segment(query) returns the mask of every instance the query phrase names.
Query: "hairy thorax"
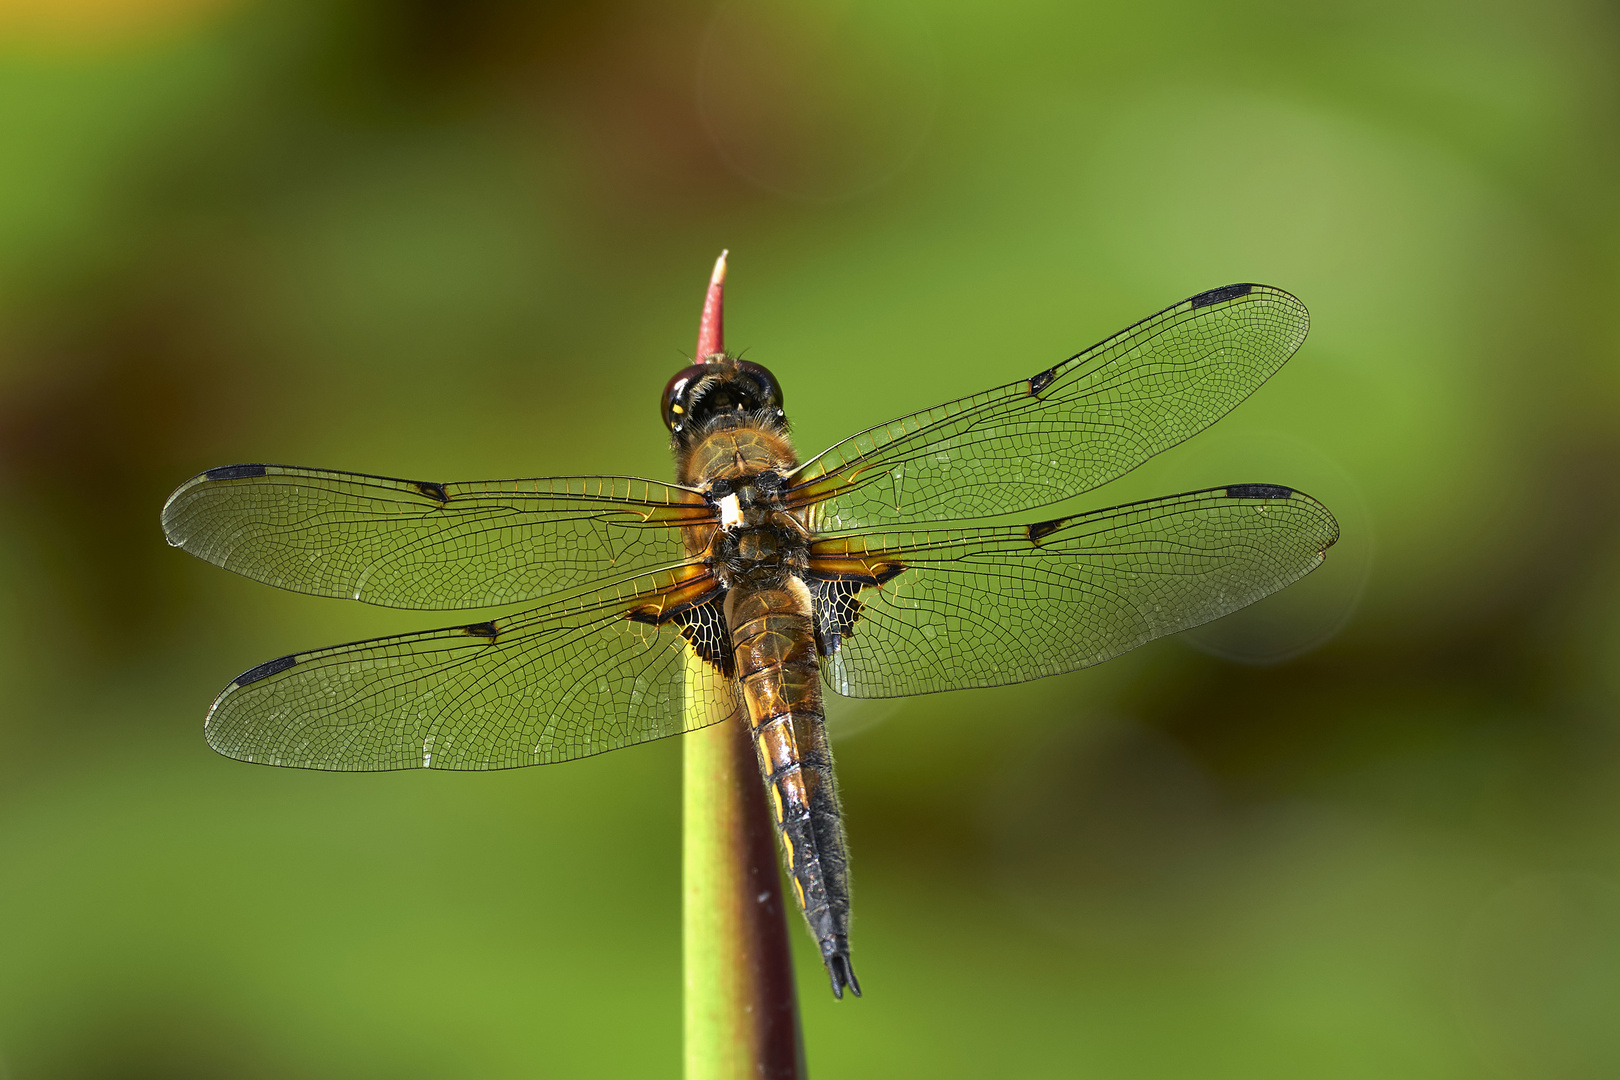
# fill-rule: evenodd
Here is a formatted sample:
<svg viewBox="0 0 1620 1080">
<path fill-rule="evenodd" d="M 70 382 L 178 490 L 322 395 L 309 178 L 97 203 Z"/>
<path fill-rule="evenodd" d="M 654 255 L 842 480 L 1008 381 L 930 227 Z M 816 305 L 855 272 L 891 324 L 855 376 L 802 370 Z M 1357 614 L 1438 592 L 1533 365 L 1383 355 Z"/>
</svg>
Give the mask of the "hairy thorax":
<svg viewBox="0 0 1620 1080">
<path fill-rule="evenodd" d="M 786 433 L 739 418 L 718 423 L 683 447 L 680 463 L 680 482 L 701 491 L 718 512 L 718 526 L 688 532 L 687 546 L 693 555 L 703 554 L 723 587 L 779 588 L 789 576 L 802 575 L 807 567 L 809 532 L 801 516 L 786 509 L 782 496 L 786 477 L 798 464 Z"/>
</svg>

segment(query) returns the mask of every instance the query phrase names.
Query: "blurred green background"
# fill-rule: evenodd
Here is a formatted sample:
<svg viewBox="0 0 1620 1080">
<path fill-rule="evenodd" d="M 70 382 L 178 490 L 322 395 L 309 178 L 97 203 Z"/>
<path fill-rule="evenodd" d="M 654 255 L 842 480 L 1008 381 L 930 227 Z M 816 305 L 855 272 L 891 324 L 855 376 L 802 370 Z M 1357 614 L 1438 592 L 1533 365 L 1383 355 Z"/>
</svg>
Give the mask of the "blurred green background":
<svg viewBox="0 0 1620 1080">
<path fill-rule="evenodd" d="M 822 1077 L 1576 1078 L 1620 1076 L 1620 665 L 1616 328 L 1620 12 L 1582 2 L 1142 3 L 667 2 L 7 0 L 0 9 L 0 1077 L 58 1079 L 670 1076 L 680 1067 L 678 742 L 555 767 L 485 775 L 326 775 L 250 767 L 213 756 L 200 737 L 206 703 L 236 672 L 281 653 L 445 621 L 274 592 L 167 549 L 157 514 L 170 489 L 210 465 L 264 460 L 442 480 L 596 472 L 669 475 L 656 394 L 690 349 L 708 266 L 729 246 L 728 343 L 779 374 L 805 452 L 874 422 L 1034 372 L 1186 295 L 1235 280 L 1279 284 L 1311 306 L 1314 330 L 1294 362 L 1223 423 L 1075 508 L 1231 482 L 1285 482 L 1324 499 L 1345 530 L 1323 571 L 1258 608 L 1090 671 L 1002 690 L 830 707 L 855 863 L 854 952 L 867 997 L 834 1003 L 806 935 L 794 926 L 810 1065 Z"/>
</svg>

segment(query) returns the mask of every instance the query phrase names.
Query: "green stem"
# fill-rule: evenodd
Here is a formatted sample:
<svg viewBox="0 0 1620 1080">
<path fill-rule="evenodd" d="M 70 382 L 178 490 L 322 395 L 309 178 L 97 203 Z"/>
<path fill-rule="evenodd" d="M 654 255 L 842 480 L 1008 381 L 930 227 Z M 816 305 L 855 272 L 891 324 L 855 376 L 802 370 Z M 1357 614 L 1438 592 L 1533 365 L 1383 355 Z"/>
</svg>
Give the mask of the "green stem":
<svg viewBox="0 0 1620 1080">
<path fill-rule="evenodd" d="M 745 1077 L 802 1078 L 806 1073 L 775 843 L 753 748 L 747 738 L 742 715 L 685 735 L 683 773 L 683 938 L 685 997 L 685 1080 L 732 1080 Z"/>
</svg>

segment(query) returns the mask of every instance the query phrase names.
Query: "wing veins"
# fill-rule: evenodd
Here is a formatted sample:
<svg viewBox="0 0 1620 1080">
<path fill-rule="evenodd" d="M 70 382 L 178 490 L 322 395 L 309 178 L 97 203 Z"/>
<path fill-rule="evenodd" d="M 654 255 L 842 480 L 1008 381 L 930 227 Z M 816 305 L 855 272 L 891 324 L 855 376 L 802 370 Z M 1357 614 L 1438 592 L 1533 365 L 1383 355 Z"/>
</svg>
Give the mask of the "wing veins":
<svg viewBox="0 0 1620 1080">
<path fill-rule="evenodd" d="M 1224 289 L 1214 301 L 1206 293 L 1174 305 L 1028 379 L 1016 381 L 864 430 L 807 461 L 795 474 L 796 504 L 821 504 L 820 519 L 837 532 L 999 516 L 1057 502 L 1111 480 L 1199 431 L 1232 409 L 1281 366 L 1303 338 L 1309 321 L 1302 304 L 1281 290 L 1251 285 Z M 1016 475 L 992 483 L 993 465 L 1013 465 Z M 876 479 L 895 472 L 892 490 Z"/>
</svg>

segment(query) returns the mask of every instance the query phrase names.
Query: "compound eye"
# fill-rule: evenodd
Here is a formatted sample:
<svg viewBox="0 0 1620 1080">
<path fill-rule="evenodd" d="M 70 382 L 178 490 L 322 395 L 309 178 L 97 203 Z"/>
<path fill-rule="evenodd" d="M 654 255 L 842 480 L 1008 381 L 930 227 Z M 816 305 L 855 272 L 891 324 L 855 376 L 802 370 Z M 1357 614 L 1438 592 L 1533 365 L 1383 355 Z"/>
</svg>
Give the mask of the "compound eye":
<svg viewBox="0 0 1620 1080">
<path fill-rule="evenodd" d="M 667 428 L 672 431 L 685 420 L 687 404 L 684 399 L 689 387 L 713 370 L 707 365 L 695 364 L 682 369 L 675 374 L 666 385 L 661 399 L 661 413 Z"/>
<path fill-rule="evenodd" d="M 780 385 L 773 374 L 764 366 L 748 361 L 738 361 L 737 365 L 739 372 L 745 373 L 753 377 L 759 389 L 759 406 L 781 410 L 783 404 L 783 395 Z"/>
</svg>

